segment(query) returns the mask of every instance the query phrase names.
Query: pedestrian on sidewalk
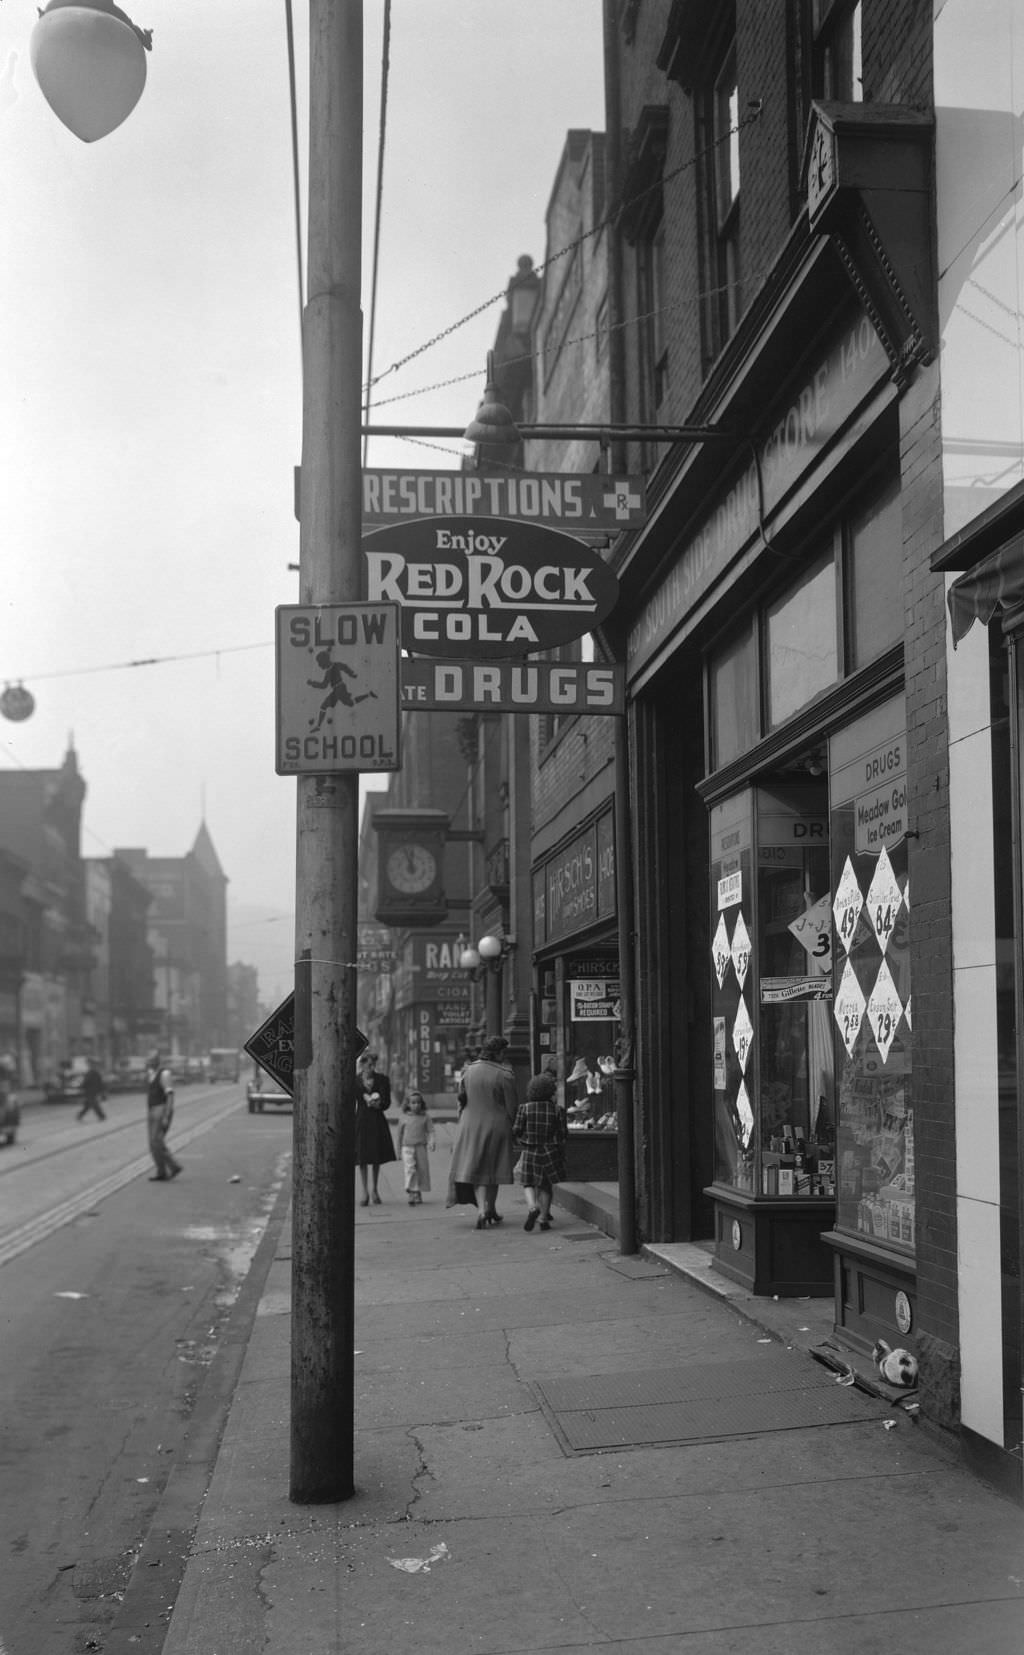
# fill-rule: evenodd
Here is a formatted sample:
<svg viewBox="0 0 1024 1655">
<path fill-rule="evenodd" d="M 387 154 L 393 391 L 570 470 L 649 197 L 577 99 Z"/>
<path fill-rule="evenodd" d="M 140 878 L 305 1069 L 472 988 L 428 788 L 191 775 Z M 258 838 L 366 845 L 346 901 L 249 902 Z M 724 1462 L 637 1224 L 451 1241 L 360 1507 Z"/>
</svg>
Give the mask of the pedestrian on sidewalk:
<svg viewBox="0 0 1024 1655">
<path fill-rule="evenodd" d="M 473 1203 L 479 1207 L 476 1228 L 480 1230 L 503 1221 L 496 1209 L 498 1187 L 513 1184 L 512 1126 L 516 1115 L 517 1101 L 514 1074 L 504 1057 L 510 1042 L 499 1034 L 484 1041 L 479 1058 L 466 1066 L 459 1098 L 466 1100 L 459 1120 L 452 1159 L 449 1205 Z"/>
<path fill-rule="evenodd" d="M 149 1181 L 167 1181 L 181 1174 L 182 1167 L 170 1151 L 166 1141 L 173 1116 L 174 1098 L 173 1077 L 169 1068 L 163 1066 L 158 1050 L 151 1055 L 146 1071 L 147 1099 L 147 1120 L 149 1145 L 156 1169 Z"/>
<path fill-rule="evenodd" d="M 398 1146 L 403 1163 L 405 1179 L 404 1185 L 410 1205 L 422 1204 L 422 1194 L 431 1190 L 429 1151 L 433 1151 L 436 1143 L 434 1125 L 421 1092 L 412 1090 L 404 1104 L 398 1134 Z"/>
<path fill-rule="evenodd" d="M 105 1120 L 106 1116 L 101 1104 L 107 1100 L 102 1074 L 91 1060 L 82 1080 L 82 1105 L 76 1117 L 80 1122 L 92 1109 L 100 1120 Z"/>
<path fill-rule="evenodd" d="M 566 1124 L 564 1112 L 556 1101 L 557 1083 L 553 1075 L 547 1072 L 534 1076 L 528 1083 L 525 1102 L 518 1109 L 514 1124 L 514 1139 L 521 1152 L 517 1173 L 523 1186 L 528 1208 L 524 1229 L 530 1232 L 538 1222 L 541 1230 L 550 1229 L 553 1186 L 566 1179 Z"/>
<path fill-rule="evenodd" d="M 368 1051 L 358 1060 L 355 1096 L 355 1155 L 363 1190 L 360 1205 L 380 1204 L 379 1171 L 382 1164 L 394 1162 L 397 1158 L 386 1113 L 391 1104 L 391 1089 L 389 1077 L 376 1069 L 377 1053 Z"/>
</svg>

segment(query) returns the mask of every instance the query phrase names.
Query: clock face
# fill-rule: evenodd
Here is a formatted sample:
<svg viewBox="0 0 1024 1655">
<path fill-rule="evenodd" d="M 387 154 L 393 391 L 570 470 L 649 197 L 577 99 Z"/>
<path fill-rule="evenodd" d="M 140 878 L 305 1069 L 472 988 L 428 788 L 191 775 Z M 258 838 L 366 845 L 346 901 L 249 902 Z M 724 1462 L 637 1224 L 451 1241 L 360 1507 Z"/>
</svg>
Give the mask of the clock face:
<svg viewBox="0 0 1024 1655">
<path fill-rule="evenodd" d="M 437 862 L 432 852 L 420 843 L 410 841 L 396 846 L 389 854 L 386 861 L 386 872 L 388 881 L 392 888 L 406 894 L 417 894 L 426 891 L 433 883 L 437 874 Z"/>
</svg>

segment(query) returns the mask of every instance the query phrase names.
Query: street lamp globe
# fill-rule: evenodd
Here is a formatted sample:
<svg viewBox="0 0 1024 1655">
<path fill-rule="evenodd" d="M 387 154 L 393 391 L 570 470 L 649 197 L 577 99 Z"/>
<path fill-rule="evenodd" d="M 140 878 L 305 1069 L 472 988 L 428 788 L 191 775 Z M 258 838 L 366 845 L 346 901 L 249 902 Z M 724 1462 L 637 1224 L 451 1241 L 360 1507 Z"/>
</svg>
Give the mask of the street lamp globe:
<svg viewBox="0 0 1024 1655">
<path fill-rule="evenodd" d="M 83 142 L 92 142 L 110 133 L 126 119 L 140 98 L 146 82 L 146 52 L 151 49 L 151 32 L 139 29 L 112 0 L 50 0 L 31 31 L 29 52 L 32 68 L 43 95 L 59 119 Z"/>
</svg>

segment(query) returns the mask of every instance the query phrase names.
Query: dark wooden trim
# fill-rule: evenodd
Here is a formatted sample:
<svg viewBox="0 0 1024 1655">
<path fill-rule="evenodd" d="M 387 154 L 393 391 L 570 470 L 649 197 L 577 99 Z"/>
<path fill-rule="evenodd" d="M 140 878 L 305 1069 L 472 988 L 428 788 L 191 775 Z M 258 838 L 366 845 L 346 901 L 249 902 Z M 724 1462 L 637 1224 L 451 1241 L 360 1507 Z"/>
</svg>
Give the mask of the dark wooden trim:
<svg viewBox="0 0 1024 1655">
<path fill-rule="evenodd" d="M 716 771 L 697 786 L 697 791 L 706 804 L 712 805 L 757 774 L 761 774 L 791 759 L 832 724 L 858 716 L 872 705 L 895 693 L 903 686 L 904 648 L 901 642 L 859 672 L 843 680 L 738 759 Z"/>
</svg>

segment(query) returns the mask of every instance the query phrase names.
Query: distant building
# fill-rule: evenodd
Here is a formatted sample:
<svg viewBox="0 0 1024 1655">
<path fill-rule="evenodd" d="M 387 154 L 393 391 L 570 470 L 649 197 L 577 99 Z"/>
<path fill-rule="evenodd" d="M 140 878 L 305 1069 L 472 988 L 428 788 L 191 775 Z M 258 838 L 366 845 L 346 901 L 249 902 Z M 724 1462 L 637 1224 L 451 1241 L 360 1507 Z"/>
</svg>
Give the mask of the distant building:
<svg viewBox="0 0 1024 1655">
<path fill-rule="evenodd" d="M 267 1013 L 261 1012 L 259 994 L 259 974 L 255 966 L 236 961 L 227 967 L 227 1034 L 225 1044 L 231 1047 L 242 1048 L 245 1042 L 259 1027 Z"/>
<path fill-rule="evenodd" d="M 0 963 L 0 1032 L 4 1048 L 16 1055 L 21 1083 L 36 1084 L 55 1074 L 60 1060 L 85 1049 L 82 1004 L 94 962 L 97 937 L 87 921 L 80 843 L 81 812 L 86 790 L 73 747 L 69 747 L 60 769 L 3 771 L 0 775 Z"/>
<path fill-rule="evenodd" d="M 149 894 L 148 939 L 153 955 L 154 986 L 153 1003 L 159 1014 L 158 1042 L 169 1054 L 196 1055 L 230 1043 L 228 1004 L 226 893 L 228 883 L 207 828 L 203 822 L 190 851 L 183 857 L 154 857 L 141 847 L 118 847 L 114 853 Z"/>
</svg>

